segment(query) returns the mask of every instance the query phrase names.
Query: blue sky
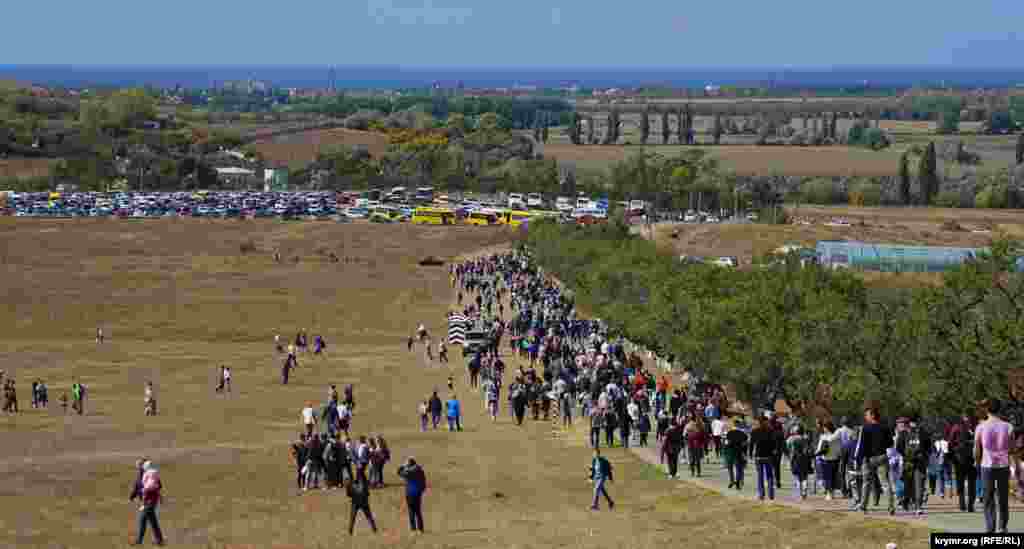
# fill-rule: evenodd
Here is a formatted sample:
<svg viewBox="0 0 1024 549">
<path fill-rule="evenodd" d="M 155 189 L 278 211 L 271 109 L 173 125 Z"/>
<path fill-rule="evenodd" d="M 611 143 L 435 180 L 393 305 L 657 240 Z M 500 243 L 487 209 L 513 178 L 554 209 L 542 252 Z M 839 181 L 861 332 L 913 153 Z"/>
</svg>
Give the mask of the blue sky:
<svg viewBox="0 0 1024 549">
<path fill-rule="evenodd" d="M 1024 66 L 1024 28 L 1019 39 L 1013 33 L 1024 17 L 1024 0 L 859 0 L 851 3 L 826 0 L 734 0 L 730 1 L 648 0 L 562 0 L 555 2 L 536 0 L 307 0 L 303 1 L 175 0 L 171 2 L 112 0 L 52 0 L 48 2 L 5 2 L 5 31 L 0 36 L 0 64 L 194 65 L 198 64 L 363 65 L 529 67 L 555 66 L 820 67 L 843 65 L 940 65 L 1012 67 Z M 17 21 L 37 21 L 41 24 L 21 24 Z"/>
</svg>

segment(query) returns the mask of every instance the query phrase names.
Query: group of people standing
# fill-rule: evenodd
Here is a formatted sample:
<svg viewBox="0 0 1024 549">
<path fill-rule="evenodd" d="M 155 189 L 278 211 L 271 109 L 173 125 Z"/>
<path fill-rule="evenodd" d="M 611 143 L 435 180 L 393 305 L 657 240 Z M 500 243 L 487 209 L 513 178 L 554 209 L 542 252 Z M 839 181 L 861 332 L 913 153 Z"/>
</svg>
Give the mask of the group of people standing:
<svg viewBox="0 0 1024 549">
<path fill-rule="evenodd" d="M 5 370 L 0 370 L 0 382 L 3 388 L 3 404 L 2 411 L 6 413 L 15 414 L 20 412 L 18 401 L 16 379 L 6 376 Z M 49 399 L 49 390 L 46 384 L 40 379 L 36 379 L 31 385 L 31 409 L 48 409 Z M 84 402 L 86 391 L 85 385 L 76 380 L 72 385 L 72 401 L 71 406 L 72 410 L 80 415 L 84 413 Z M 63 411 L 66 415 L 68 406 L 68 398 L 67 393 L 62 393 L 59 401 Z"/>
</svg>

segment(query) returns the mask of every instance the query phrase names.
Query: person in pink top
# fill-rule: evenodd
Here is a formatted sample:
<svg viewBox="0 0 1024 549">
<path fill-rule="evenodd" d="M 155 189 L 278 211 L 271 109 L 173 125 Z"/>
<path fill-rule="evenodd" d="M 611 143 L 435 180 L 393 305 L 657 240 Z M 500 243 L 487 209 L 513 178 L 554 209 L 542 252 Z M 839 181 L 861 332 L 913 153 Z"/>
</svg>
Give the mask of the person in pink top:
<svg viewBox="0 0 1024 549">
<path fill-rule="evenodd" d="M 999 504 L 998 515 L 999 521 L 998 532 L 1007 533 L 1008 519 L 1009 452 L 1012 438 L 1013 426 L 1001 418 L 1002 402 L 997 399 L 991 399 L 985 403 L 988 418 L 978 426 L 975 432 L 975 460 L 980 466 L 984 498 L 984 514 L 987 533 L 997 532 L 996 515 L 996 492 L 998 492 Z"/>
</svg>

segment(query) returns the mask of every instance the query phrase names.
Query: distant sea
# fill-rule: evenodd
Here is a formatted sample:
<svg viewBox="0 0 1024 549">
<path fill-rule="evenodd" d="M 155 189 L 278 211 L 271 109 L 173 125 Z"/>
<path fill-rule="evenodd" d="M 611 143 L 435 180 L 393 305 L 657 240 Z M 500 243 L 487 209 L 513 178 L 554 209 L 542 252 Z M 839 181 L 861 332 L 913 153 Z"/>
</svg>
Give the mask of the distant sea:
<svg viewBox="0 0 1024 549">
<path fill-rule="evenodd" d="M 828 88 L 862 86 L 881 87 L 908 87 L 916 85 L 943 85 L 955 87 L 1000 87 L 1024 85 L 1024 69 L 984 69 L 925 67 L 844 67 L 832 69 L 738 68 L 527 68 L 479 68 L 372 66 L 336 66 L 333 71 L 337 87 L 349 89 L 387 89 L 428 87 L 436 83 L 448 88 L 460 83 L 469 88 L 490 88 L 520 86 L 557 87 L 575 84 L 584 87 L 635 87 L 644 86 L 703 87 L 707 85 L 772 85 L 785 88 Z M 324 88 L 330 83 L 331 66 L 142 66 L 0 65 L 0 79 L 10 79 L 37 84 L 81 88 L 92 86 L 108 86 L 209 87 L 223 82 L 252 79 L 267 82 L 277 87 Z"/>
</svg>

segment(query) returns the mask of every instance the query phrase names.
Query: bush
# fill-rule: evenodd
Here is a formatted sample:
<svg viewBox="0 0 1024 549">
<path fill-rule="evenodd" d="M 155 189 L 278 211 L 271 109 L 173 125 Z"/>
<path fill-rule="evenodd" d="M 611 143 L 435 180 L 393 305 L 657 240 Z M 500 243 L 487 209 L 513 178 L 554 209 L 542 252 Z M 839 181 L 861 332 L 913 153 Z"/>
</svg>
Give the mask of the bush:
<svg viewBox="0 0 1024 549">
<path fill-rule="evenodd" d="M 933 200 L 934 205 L 947 208 L 955 208 L 960 207 L 960 193 L 953 191 L 943 191 L 937 194 Z"/>
<path fill-rule="evenodd" d="M 847 198 L 844 193 L 835 182 L 830 179 L 822 178 L 818 178 L 810 181 L 803 186 L 802 193 L 808 203 L 825 205 L 836 204 L 842 204 L 847 202 Z"/>
<path fill-rule="evenodd" d="M 1002 208 L 1006 207 L 1006 189 L 1001 187 L 989 186 L 978 193 L 975 198 L 975 206 L 978 208 Z"/>
</svg>

